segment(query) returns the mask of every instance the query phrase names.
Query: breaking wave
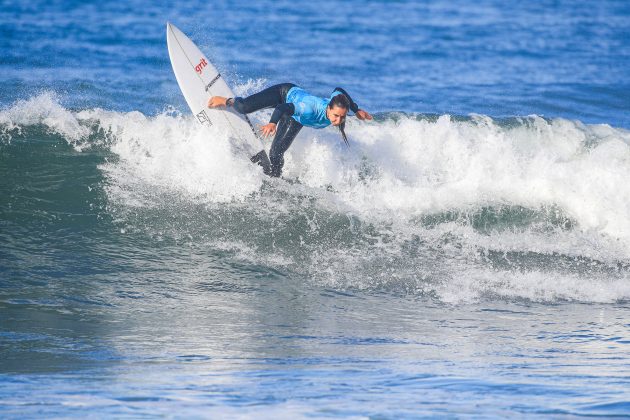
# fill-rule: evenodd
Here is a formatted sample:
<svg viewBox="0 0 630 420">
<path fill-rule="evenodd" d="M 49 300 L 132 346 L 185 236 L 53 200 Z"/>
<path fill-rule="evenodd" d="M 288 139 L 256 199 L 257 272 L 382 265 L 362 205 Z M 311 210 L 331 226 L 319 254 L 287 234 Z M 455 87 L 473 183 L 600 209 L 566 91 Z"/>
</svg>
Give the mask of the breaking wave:
<svg viewBox="0 0 630 420">
<path fill-rule="evenodd" d="M 45 93 L 16 103 L 0 111 L 0 148 L 42 139 L 70 145 L 76 153 L 100 155 L 101 188 L 107 199 L 107 210 L 122 233 L 220 251 L 231 258 L 274 269 L 290 277 L 336 289 L 378 291 L 433 297 L 445 302 L 468 302 L 483 299 L 519 299 L 550 302 L 561 301 L 612 302 L 630 299 L 630 182 L 630 132 L 606 125 L 586 125 L 576 121 L 529 116 L 497 120 L 486 116 L 414 115 L 383 111 L 370 123 L 350 119 L 347 128 L 351 148 L 346 148 L 335 129 L 303 130 L 285 156 L 285 179 L 270 179 L 229 147 L 229 130 L 218 125 L 203 129 L 190 117 L 171 109 L 154 116 L 97 109 L 73 110 L 65 108 L 54 94 Z M 269 114 L 254 115 L 260 124 Z M 47 148 L 48 158 L 54 158 L 54 152 Z"/>
</svg>

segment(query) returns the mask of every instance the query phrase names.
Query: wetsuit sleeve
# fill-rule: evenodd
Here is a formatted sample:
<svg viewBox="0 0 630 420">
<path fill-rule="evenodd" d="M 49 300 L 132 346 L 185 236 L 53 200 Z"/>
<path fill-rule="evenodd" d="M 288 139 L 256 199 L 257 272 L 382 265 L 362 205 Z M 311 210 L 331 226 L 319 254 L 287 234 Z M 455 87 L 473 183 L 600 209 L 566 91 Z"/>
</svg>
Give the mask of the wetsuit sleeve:
<svg viewBox="0 0 630 420">
<path fill-rule="evenodd" d="M 343 88 L 337 87 L 336 87 L 333 92 L 339 92 L 345 95 L 348 99 L 350 103 L 350 110 L 354 113 L 356 113 L 359 109 L 358 105 L 354 102 L 350 96 Z"/>
<path fill-rule="evenodd" d="M 283 115 L 287 114 L 288 115 L 293 115 L 295 112 L 295 108 L 294 104 L 290 103 L 283 103 L 276 106 L 270 120 L 270 124 L 271 123 L 277 124 L 280 119 L 281 119 Z"/>
</svg>

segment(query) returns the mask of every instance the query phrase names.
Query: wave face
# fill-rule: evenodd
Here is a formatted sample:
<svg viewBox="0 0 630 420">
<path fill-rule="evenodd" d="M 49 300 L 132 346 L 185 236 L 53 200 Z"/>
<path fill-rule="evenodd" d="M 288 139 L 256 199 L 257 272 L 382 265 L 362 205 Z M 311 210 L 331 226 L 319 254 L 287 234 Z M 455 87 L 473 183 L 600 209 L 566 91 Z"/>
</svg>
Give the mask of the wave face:
<svg viewBox="0 0 630 420">
<path fill-rule="evenodd" d="M 32 0 L 0 3 L 0 418 L 171 417 L 212 418 L 389 418 L 480 417 L 623 416 L 630 412 L 629 323 L 630 316 L 629 135 L 630 9 L 623 0 L 510 2 L 500 1 L 270 1 L 104 2 Z M 165 22 L 174 23 L 198 45 L 240 96 L 277 83 L 292 82 L 323 98 L 339 85 L 377 119 L 367 124 L 350 118 L 348 149 L 335 129 L 303 130 L 287 154 L 284 179 L 270 179 L 230 147 L 227 127 L 200 128 L 194 121 L 174 77 L 165 40 Z M 256 125 L 268 121 L 269 113 L 253 114 Z"/>
<path fill-rule="evenodd" d="M 374 123 L 349 121 L 350 148 L 345 147 L 335 129 L 303 130 L 286 155 L 285 179 L 270 179 L 229 147 L 228 130 L 216 124 L 206 132 L 189 117 L 170 110 L 153 116 L 96 109 L 73 110 L 65 108 L 54 94 L 45 93 L 11 105 L 0 112 L 3 183 L 3 209 L 12 243 L 36 235 L 37 220 L 85 215 L 82 229 L 93 232 L 89 238 L 77 234 L 78 246 L 116 241 L 121 236 L 135 238 L 124 243 L 128 253 L 142 253 L 146 242 L 165 241 L 177 247 L 195 246 L 223 253 L 236 261 L 275 270 L 297 279 L 340 290 L 358 290 L 427 296 L 449 303 L 502 299 L 548 302 L 566 301 L 605 302 L 626 301 L 630 296 L 630 185 L 626 180 L 630 165 L 630 132 L 606 125 L 586 125 L 576 121 L 531 116 L 498 120 L 479 115 L 464 117 L 379 113 Z M 37 173 L 40 185 L 23 186 L 25 170 Z M 19 246 L 7 246 L 5 252 L 17 254 Z M 241 87 L 241 92 L 257 87 L 256 82 Z"/>
</svg>

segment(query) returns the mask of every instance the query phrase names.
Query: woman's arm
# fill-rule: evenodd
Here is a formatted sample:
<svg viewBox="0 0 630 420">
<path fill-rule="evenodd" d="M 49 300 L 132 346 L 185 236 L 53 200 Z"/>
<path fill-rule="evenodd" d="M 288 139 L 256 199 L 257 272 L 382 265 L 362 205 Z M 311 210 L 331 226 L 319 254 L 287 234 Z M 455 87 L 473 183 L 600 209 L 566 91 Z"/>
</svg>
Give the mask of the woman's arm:
<svg viewBox="0 0 630 420">
<path fill-rule="evenodd" d="M 295 111 L 295 106 L 291 103 L 283 103 L 276 106 L 272 115 L 269 123 L 261 127 L 261 131 L 264 137 L 266 137 L 275 133 L 277 124 L 280 119 L 285 115 L 294 115 Z"/>
<path fill-rule="evenodd" d="M 348 99 L 350 103 L 350 110 L 356 114 L 359 109 L 358 105 L 354 102 L 348 93 L 344 89 L 340 87 L 336 87 L 333 92 L 339 92 L 345 95 Z"/>
<path fill-rule="evenodd" d="M 292 116 L 295 112 L 295 108 L 294 104 L 290 103 L 283 103 L 276 106 L 272 115 L 270 119 L 270 123 L 277 124 L 280 119 L 281 119 L 283 115 L 287 115 Z"/>
<path fill-rule="evenodd" d="M 348 93 L 344 89 L 340 87 L 336 87 L 333 92 L 339 92 L 345 95 L 348 99 L 350 103 L 350 110 L 355 113 L 356 116 L 361 120 L 373 120 L 372 116 L 368 112 L 361 109 L 358 106 L 352 99 Z"/>
</svg>

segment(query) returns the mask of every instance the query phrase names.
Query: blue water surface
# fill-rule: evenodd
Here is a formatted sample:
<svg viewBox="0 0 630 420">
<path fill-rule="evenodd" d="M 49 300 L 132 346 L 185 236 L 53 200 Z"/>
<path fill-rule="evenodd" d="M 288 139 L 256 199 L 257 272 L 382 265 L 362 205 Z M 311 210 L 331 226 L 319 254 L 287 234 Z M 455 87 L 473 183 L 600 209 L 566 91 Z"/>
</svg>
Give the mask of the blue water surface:
<svg viewBox="0 0 630 420">
<path fill-rule="evenodd" d="M 508 4 L 489 0 L 444 2 L 380 1 L 350 2 L 184 2 L 167 6 L 143 1 L 117 2 L 4 2 L 0 16 L 0 48 L 4 51 L 0 64 L 3 74 L 0 90 L 4 104 L 46 88 L 65 94 L 67 103 L 78 108 L 98 106 L 108 109 L 154 113 L 169 105 L 183 106 L 164 47 L 165 22 L 170 21 L 190 35 L 232 80 L 264 79 L 268 84 L 291 81 L 322 95 L 337 85 L 345 86 L 365 108 L 375 111 L 396 111 L 466 115 L 472 113 L 496 116 L 544 115 L 628 127 L 630 47 L 630 13 L 624 1 L 542 1 Z"/>
<path fill-rule="evenodd" d="M 413 418 L 626 417 L 630 415 L 630 191 L 630 8 L 624 0 L 507 2 L 501 1 L 188 1 L 184 2 L 0 1 L 0 418 Z M 287 155 L 286 180 L 269 180 L 227 149 L 227 134 L 218 127 L 203 133 L 190 115 L 172 71 L 166 46 L 166 22 L 172 22 L 195 41 L 237 91 L 246 93 L 287 80 L 323 97 L 339 85 L 377 118 L 368 124 L 349 119 L 350 148 L 344 148 L 335 130 L 303 130 Z"/>
</svg>

